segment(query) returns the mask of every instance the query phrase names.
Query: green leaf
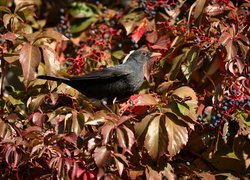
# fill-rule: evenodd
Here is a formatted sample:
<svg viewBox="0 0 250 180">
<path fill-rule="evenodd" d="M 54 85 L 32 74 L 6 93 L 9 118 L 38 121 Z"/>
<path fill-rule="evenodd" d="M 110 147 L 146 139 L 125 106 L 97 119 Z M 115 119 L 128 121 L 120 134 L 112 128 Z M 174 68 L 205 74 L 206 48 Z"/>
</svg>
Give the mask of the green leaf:
<svg viewBox="0 0 250 180">
<path fill-rule="evenodd" d="M 8 99 L 12 105 L 20 105 L 25 103 L 21 100 L 13 97 L 12 95 L 8 95 Z"/>
<path fill-rule="evenodd" d="M 96 12 L 93 11 L 98 9 L 97 8 L 97 7 L 93 5 L 90 6 L 90 4 L 82 2 L 74 2 L 70 4 L 72 5 L 71 6 L 69 10 L 70 15 L 74 17 L 75 18 L 88 18 L 96 15 Z"/>
<path fill-rule="evenodd" d="M 97 17 L 91 17 L 85 20 L 77 21 L 73 21 L 71 26 L 70 29 L 72 33 L 77 33 L 83 31 L 88 28 L 91 24 L 95 23 L 99 20 L 98 19 Z"/>
<path fill-rule="evenodd" d="M 193 46 L 188 53 L 185 61 L 181 66 L 181 69 L 187 80 L 190 80 L 192 74 L 197 68 L 197 62 L 199 57 L 200 49 L 199 47 L 195 46 Z"/>
</svg>

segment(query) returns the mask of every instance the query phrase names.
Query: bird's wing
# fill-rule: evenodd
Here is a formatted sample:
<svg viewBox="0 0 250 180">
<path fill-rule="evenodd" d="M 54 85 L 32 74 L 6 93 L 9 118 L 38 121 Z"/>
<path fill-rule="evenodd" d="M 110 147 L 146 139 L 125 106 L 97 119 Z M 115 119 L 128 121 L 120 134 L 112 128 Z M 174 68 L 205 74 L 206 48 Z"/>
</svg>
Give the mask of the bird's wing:
<svg viewBox="0 0 250 180">
<path fill-rule="evenodd" d="M 113 68 L 107 68 L 100 70 L 91 72 L 86 74 L 82 76 L 75 76 L 67 77 L 71 80 L 85 80 L 102 79 L 108 79 L 112 78 L 123 77 L 129 75 L 130 73 L 129 71 L 125 71 L 122 69 L 115 67 L 116 68 L 111 67 Z"/>
</svg>

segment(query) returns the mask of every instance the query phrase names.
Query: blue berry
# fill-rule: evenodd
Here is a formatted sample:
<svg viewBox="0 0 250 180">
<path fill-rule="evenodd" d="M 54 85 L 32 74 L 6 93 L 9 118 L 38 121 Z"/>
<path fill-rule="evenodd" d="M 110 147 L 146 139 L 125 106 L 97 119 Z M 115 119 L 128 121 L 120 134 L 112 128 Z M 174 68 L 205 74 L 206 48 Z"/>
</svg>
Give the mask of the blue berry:
<svg viewBox="0 0 250 180">
<path fill-rule="evenodd" d="M 219 118 L 223 117 L 220 115 L 222 114 L 220 114 L 215 115 Z"/>
<path fill-rule="evenodd" d="M 216 117 L 215 116 L 211 116 L 212 121 L 213 120 L 216 120 Z"/>
<path fill-rule="evenodd" d="M 123 46 L 121 45 L 123 44 L 119 43 L 116 45 L 120 48 Z"/>
<path fill-rule="evenodd" d="M 227 106 L 223 106 L 222 108 L 223 110 L 227 110 L 229 108 Z"/>
<path fill-rule="evenodd" d="M 204 115 L 207 116 L 208 116 L 208 112 L 204 112 Z"/>
<path fill-rule="evenodd" d="M 190 162 L 188 160 L 186 163 L 187 166 L 190 166 Z"/>
</svg>

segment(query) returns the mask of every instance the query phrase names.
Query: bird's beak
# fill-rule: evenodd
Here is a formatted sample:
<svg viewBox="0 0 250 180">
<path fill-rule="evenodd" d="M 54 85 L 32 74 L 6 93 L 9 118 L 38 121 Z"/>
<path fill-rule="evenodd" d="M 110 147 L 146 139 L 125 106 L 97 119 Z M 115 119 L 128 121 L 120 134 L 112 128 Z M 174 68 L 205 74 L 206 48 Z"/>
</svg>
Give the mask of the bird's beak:
<svg viewBox="0 0 250 180">
<path fill-rule="evenodd" d="M 158 57 L 162 55 L 161 53 L 155 53 L 157 52 L 153 53 L 152 53 L 150 57 Z"/>
</svg>

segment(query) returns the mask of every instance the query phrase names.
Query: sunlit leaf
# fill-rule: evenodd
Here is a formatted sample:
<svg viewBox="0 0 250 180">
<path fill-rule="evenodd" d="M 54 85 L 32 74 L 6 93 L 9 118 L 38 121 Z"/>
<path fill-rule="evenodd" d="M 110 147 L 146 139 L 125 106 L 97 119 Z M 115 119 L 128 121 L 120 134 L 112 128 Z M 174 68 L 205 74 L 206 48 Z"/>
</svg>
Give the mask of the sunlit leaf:
<svg viewBox="0 0 250 180">
<path fill-rule="evenodd" d="M 204 9 L 204 8 L 206 1 L 207 0 L 199 0 L 195 2 L 197 3 L 196 4 L 194 12 L 194 18 L 197 19 L 201 14 Z"/>
<path fill-rule="evenodd" d="M 168 139 L 168 143 L 167 147 L 170 157 L 171 158 L 180 152 L 180 151 L 186 144 L 188 140 L 188 132 L 186 127 L 182 124 L 179 121 L 175 115 L 168 113 L 165 117 L 165 124 L 167 131 Z"/>
<path fill-rule="evenodd" d="M 21 64 L 23 72 L 24 78 L 26 80 L 33 80 L 35 77 L 36 68 L 37 68 L 41 60 L 41 53 L 38 47 L 32 45 L 28 43 L 25 43 L 22 48 L 20 52 L 20 60 L 19 60 Z"/>
<path fill-rule="evenodd" d="M 41 94 L 36 97 L 30 97 L 27 103 L 27 105 L 32 111 L 36 111 L 40 106 L 43 102 L 46 96 L 45 94 Z"/>
<path fill-rule="evenodd" d="M 52 75 L 56 76 L 60 70 L 61 69 L 60 60 L 59 62 L 59 57 L 55 51 L 56 50 L 54 50 L 48 46 L 42 45 L 44 46 L 39 46 L 42 48 L 43 58 L 45 62 L 46 72 L 47 75 Z"/>
<path fill-rule="evenodd" d="M 146 174 L 145 172 L 146 176 L 146 179 L 153 180 L 161 180 L 162 178 L 162 177 L 161 173 L 158 172 L 152 169 L 151 167 L 147 166 L 146 169 Z"/>
<path fill-rule="evenodd" d="M 155 117 L 154 118 L 149 124 L 145 138 L 144 145 L 148 152 L 150 156 L 154 159 L 156 159 L 165 153 L 167 145 L 167 139 L 165 127 L 163 123 L 162 122 L 162 117 L 163 116 L 159 115 Z"/>
<path fill-rule="evenodd" d="M 168 163 L 166 167 L 164 167 L 164 169 L 163 173 L 164 177 L 165 177 L 169 180 L 173 180 L 176 179 L 176 175 L 174 174 L 174 170 L 172 166 Z"/>
<path fill-rule="evenodd" d="M 135 43 L 139 43 L 138 42 L 141 38 L 146 30 L 147 23 L 147 19 L 145 17 L 137 29 L 134 31 L 133 32 L 131 37 L 134 39 Z"/>
</svg>

